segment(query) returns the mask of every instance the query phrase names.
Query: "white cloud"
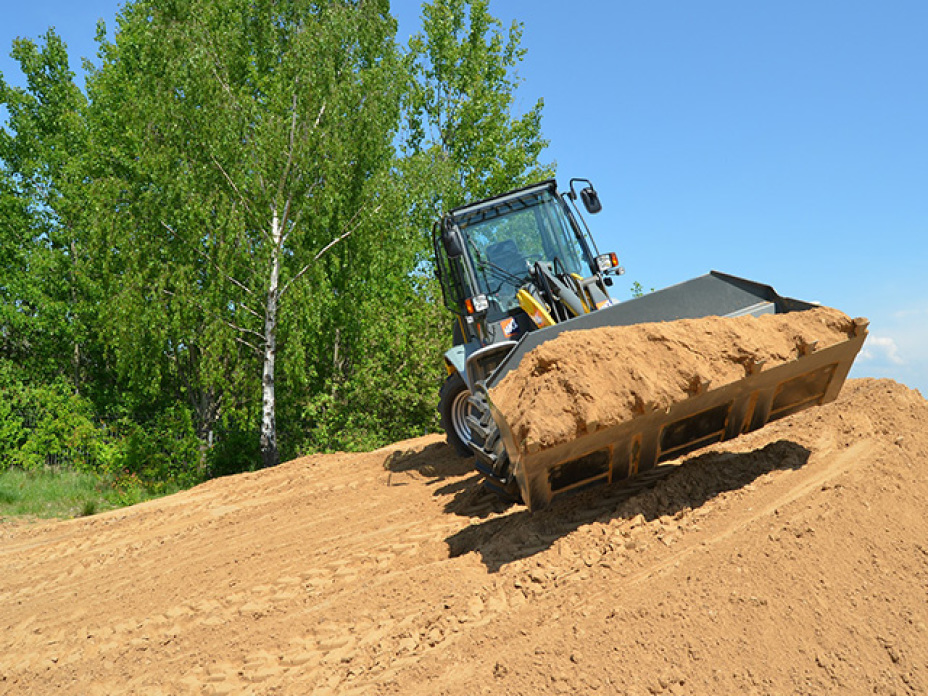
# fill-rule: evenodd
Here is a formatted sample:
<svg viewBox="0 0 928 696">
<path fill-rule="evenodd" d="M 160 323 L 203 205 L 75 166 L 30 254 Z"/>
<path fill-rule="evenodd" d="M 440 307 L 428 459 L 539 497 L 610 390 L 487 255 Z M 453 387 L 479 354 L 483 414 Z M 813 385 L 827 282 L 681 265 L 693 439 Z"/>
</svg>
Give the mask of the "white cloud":
<svg viewBox="0 0 928 696">
<path fill-rule="evenodd" d="M 859 359 L 869 361 L 883 362 L 887 361 L 895 365 L 902 365 L 906 363 L 899 354 L 897 344 L 893 338 L 886 336 L 879 336 L 871 334 L 868 337 L 860 353 Z"/>
<path fill-rule="evenodd" d="M 923 319 L 928 318 L 928 307 L 918 306 L 893 311 L 890 317 L 896 321 L 909 321 L 915 319 Z"/>
</svg>

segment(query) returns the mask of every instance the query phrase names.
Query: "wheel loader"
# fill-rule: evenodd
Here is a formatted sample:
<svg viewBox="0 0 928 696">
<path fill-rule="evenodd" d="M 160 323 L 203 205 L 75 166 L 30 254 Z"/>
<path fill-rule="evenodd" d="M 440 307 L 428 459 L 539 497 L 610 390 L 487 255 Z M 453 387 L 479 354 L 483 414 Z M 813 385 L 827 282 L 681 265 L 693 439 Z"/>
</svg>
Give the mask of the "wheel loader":
<svg viewBox="0 0 928 696">
<path fill-rule="evenodd" d="M 600 253 L 577 204 L 578 198 L 589 215 L 601 211 L 599 194 L 587 179 L 571 179 L 567 192 L 560 192 L 553 179 L 450 210 L 431 229 L 436 268 L 446 307 L 455 315 L 452 346 L 443 356 L 448 375 L 440 391 L 439 411 L 448 442 L 463 456 L 472 456 L 486 486 L 507 500 L 524 502 L 531 511 L 543 508 L 558 496 L 593 485 L 643 477 L 662 463 L 718 441 L 729 439 L 806 408 L 835 399 L 866 336 L 866 320 L 858 320 L 849 339 L 817 351 L 806 351 L 795 359 L 675 403 L 672 407 L 636 417 L 616 427 L 586 434 L 552 449 L 529 454 L 515 442 L 508 422 L 492 401 L 491 391 L 531 350 L 567 331 L 716 316 L 733 317 L 807 311 L 817 305 L 779 295 L 769 286 L 716 271 L 621 303 L 609 295 L 614 276 L 623 273 L 615 253 Z"/>
</svg>

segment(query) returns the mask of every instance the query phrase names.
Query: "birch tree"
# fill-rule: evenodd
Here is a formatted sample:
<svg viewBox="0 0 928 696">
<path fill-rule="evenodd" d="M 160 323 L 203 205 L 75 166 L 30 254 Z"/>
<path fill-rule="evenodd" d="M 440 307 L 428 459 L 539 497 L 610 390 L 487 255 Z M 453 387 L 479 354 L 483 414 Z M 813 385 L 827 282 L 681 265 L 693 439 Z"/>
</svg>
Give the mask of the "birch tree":
<svg viewBox="0 0 928 696">
<path fill-rule="evenodd" d="M 111 221 L 101 226 L 100 247 L 108 252 L 120 302 L 110 330 L 125 356 L 125 368 L 141 370 L 152 385 L 181 376 L 180 364 L 191 364 L 189 384 L 180 387 L 200 403 L 201 436 L 208 439 L 213 425 L 229 412 L 260 414 L 260 451 L 265 467 L 278 463 L 277 384 L 285 335 L 296 357 L 286 363 L 293 383 L 312 381 L 323 364 L 337 362 L 338 336 L 327 319 L 342 300 L 338 291 L 352 263 L 353 236 L 376 214 L 378 203 L 370 180 L 388 165 L 398 109 L 395 27 L 386 0 L 332 0 L 312 3 L 263 0 L 179 0 L 169 3 L 142 1 L 125 6 L 113 44 L 102 42 L 103 65 L 88 81 L 98 128 L 108 135 L 99 151 L 98 200 Z"/>
</svg>

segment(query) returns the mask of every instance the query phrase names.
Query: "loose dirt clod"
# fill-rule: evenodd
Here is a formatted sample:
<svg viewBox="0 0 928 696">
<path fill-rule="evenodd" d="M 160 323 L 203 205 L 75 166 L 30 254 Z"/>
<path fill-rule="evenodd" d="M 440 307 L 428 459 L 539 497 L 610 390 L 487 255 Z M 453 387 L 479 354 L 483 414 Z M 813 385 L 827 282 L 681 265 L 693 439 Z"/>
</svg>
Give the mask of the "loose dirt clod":
<svg viewBox="0 0 928 696">
<path fill-rule="evenodd" d="M 456 457 L 437 434 L 370 453 L 319 455 L 244 475 L 217 479 L 178 495 L 87 518 L 29 525 L 0 523 L 0 694 L 399 694 L 415 696 L 492 694 L 928 694 L 928 403 L 916 392 L 889 380 L 850 380 L 836 402 L 789 417 L 688 458 L 654 487 L 634 496 L 614 487 L 581 493 L 533 515 L 521 507 L 501 508 L 479 490 L 470 462 Z"/>
<path fill-rule="evenodd" d="M 543 449 L 572 440 L 590 431 L 591 423 L 598 429 L 614 426 L 652 409 L 662 409 L 696 394 L 740 380 L 757 369 L 769 368 L 797 358 L 809 350 L 826 348 L 853 336 L 855 322 L 836 309 L 821 307 L 791 313 L 731 318 L 710 317 L 567 332 L 535 348 L 489 393 L 495 407 L 505 416 L 517 443 L 531 442 Z"/>
</svg>

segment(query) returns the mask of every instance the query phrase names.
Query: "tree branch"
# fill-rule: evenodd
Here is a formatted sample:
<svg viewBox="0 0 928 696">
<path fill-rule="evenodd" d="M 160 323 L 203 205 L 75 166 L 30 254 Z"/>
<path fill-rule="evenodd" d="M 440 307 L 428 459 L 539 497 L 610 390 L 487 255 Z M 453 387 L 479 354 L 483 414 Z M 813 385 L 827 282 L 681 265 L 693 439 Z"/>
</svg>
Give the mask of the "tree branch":
<svg viewBox="0 0 928 696">
<path fill-rule="evenodd" d="M 291 122 L 288 141 L 287 160 L 284 168 L 281 174 L 278 184 L 277 198 L 279 199 L 283 194 L 284 189 L 292 167 L 293 160 L 296 143 L 297 109 L 297 97 L 294 92 L 292 99 L 291 116 Z"/>
<path fill-rule="evenodd" d="M 249 295 L 255 295 L 251 289 L 224 271 L 212 257 L 194 244 L 187 244 L 192 248 L 217 270 L 225 279 L 246 292 Z M 256 317 L 263 320 L 261 315 L 244 303 L 237 303 L 247 311 Z M 163 221 L 160 222 L 163 226 L 176 237 L 180 240 L 180 237 L 172 227 Z"/>
<path fill-rule="evenodd" d="M 239 336 L 233 336 L 233 339 L 237 342 L 249 348 L 255 352 L 259 356 L 263 356 L 263 350 L 255 346 L 255 345 Z"/>
<path fill-rule="evenodd" d="M 289 288 L 307 272 L 311 266 L 333 247 L 350 236 L 359 226 L 361 221 L 358 221 L 354 226 L 332 240 L 317 253 L 310 262 L 303 266 L 303 268 L 285 284 L 278 296 L 282 298 Z M 363 210 L 363 205 L 352 217 L 348 222 L 345 227 L 352 225 Z M 371 214 L 375 214 L 380 210 L 382 206 L 378 206 Z"/>
<path fill-rule="evenodd" d="M 318 128 L 324 113 L 326 109 L 326 104 L 324 100 L 318 114 L 315 120 L 313 127 L 314 129 Z"/>
<path fill-rule="evenodd" d="M 293 198 L 292 191 L 285 202 L 283 213 L 282 213 L 280 221 L 281 237 L 281 247 L 283 248 L 287 241 L 289 236 L 290 230 L 287 229 L 289 220 L 291 206 Z"/>
<path fill-rule="evenodd" d="M 293 222 L 287 226 L 290 227 L 283 232 L 282 245 L 285 245 L 290 235 L 299 225 L 303 216 L 303 212 L 306 206 L 298 206 L 297 211 L 292 221 Z M 315 189 L 322 185 L 324 179 L 319 179 L 312 183 L 302 197 L 305 198 L 309 197 Z M 285 211 L 285 219 L 289 220 L 292 197 L 287 200 L 287 207 Z"/>
<path fill-rule="evenodd" d="M 256 331 L 238 325 L 219 315 L 194 299 L 186 298 L 179 298 L 185 301 L 189 302 L 214 319 L 219 321 L 235 331 L 245 334 L 250 334 L 260 339 L 263 344 L 265 339 L 264 335 Z M 256 350 L 260 355 L 264 352 L 238 336 L 233 336 L 237 341 L 243 342 Z M 172 291 L 163 288 L 162 291 L 167 295 L 171 297 L 178 298 L 177 294 Z"/>
<path fill-rule="evenodd" d="M 214 164 L 219 170 L 228 183 L 240 200 L 249 215 L 253 215 L 252 211 L 247 200 L 223 166 L 211 152 L 210 154 L 210 158 Z"/>
</svg>

